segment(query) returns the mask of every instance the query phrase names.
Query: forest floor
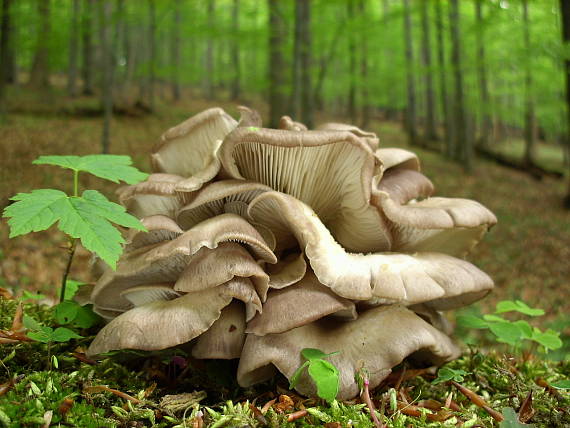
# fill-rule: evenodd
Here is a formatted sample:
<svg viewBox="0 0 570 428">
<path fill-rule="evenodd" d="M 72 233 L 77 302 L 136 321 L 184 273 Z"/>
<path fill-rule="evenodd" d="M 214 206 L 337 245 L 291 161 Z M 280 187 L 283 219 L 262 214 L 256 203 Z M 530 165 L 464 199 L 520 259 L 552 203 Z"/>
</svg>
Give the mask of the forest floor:
<svg viewBox="0 0 570 428">
<path fill-rule="evenodd" d="M 499 300 L 520 298 L 532 306 L 546 309 L 546 315 L 536 320 L 534 326 L 555 328 L 566 336 L 565 353 L 568 353 L 570 329 L 570 301 L 566 298 L 570 292 L 570 212 L 563 209 L 564 181 L 547 178 L 537 181 L 522 172 L 510 170 L 486 161 L 479 161 L 473 174 L 465 174 L 461 167 L 434 153 L 412 148 L 421 158 L 423 171 L 435 184 L 437 196 L 474 198 L 497 214 L 499 222 L 468 258 L 495 279 L 496 289 L 492 294 L 469 311 L 488 313 Z M 71 188 L 71 175 L 51 167 L 31 165 L 32 160 L 44 154 L 89 154 L 100 152 L 101 122 L 99 118 L 76 114 L 70 103 L 47 97 L 43 99 L 25 100 L 10 113 L 0 130 L 0 207 L 4 207 L 13 194 L 39 188 Z M 116 360 L 106 360 L 94 368 L 74 358 L 68 344 L 58 345 L 49 351 L 60 359 L 61 372 L 46 372 L 45 349 L 36 343 L 21 343 L 12 347 L 19 352 L 9 358 L 8 346 L 0 350 L 0 361 L 10 375 L 1 375 L 0 395 L 14 373 L 36 372 L 10 387 L 9 399 L 14 404 L 35 395 L 36 409 L 29 412 L 35 418 L 54 400 L 62 401 L 68 396 L 86 406 L 84 411 L 107 418 L 112 405 L 125 407 L 125 400 L 112 393 L 86 395 L 81 389 L 88 385 L 103 384 L 135 395 L 150 388 L 154 360 L 163 376 L 171 376 L 168 356 L 162 355 L 145 364 L 142 375 L 137 362 L 124 365 Z M 555 410 L 569 399 L 531 385 L 539 378 L 557 380 L 570 375 L 569 363 L 561 364 L 509 358 L 491 354 L 475 361 L 473 354 L 453 364 L 471 373 L 465 384 L 484 393 L 499 409 L 519 406 L 529 390 L 535 389 L 536 408 L 542 407 L 539 426 L 556 426 L 562 419 L 569 424 L 568 414 Z M 55 229 L 9 240 L 6 222 L 2 220 L 0 227 L 0 286 L 20 295 L 23 290 L 45 294 L 50 301 L 55 298 L 65 262 L 65 238 Z M 162 105 L 154 115 L 117 116 L 112 125 L 111 153 L 131 155 L 139 169 L 149 171 L 149 153 L 163 131 L 212 104 L 205 101 L 193 101 L 169 106 Z M 114 408 L 110 414 L 118 426 L 146 426 L 135 424 L 161 414 L 157 405 L 150 405 L 144 391 L 138 400 L 124 410 Z M 370 129 L 379 135 L 382 147 L 408 147 L 399 123 L 373 122 Z M 435 389 L 427 384 L 425 377 L 418 377 L 405 384 L 413 388 L 408 393 L 423 391 L 421 398 L 433 398 L 443 403 L 451 387 Z M 456 420 L 489 426 L 493 424 L 491 417 L 462 399 L 464 411 Z M 85 282 L 92 281 L 88 268 L 89 256 L 82 253 L 73 264 L 71 277 Z M 214 405 L 229 397 L 238 400 L 257 397 L 252 392 L 235 394 L 234 385 L 229 385 L 207 402 Z M 111 198 L 116 187 L 84 175 L 81 179 L 81 187 L 99 189 Z M 15 306 L 0 299 L 1 330 L 8 328 Z M 247 419 L 226 420 L 218 426 L 228 423 L 259 424 L 259 419 L 244 409 L 226 409 L 223 414 L 248 413 Z M 319 407 L 329 415 L 310 415 L 303 423 L 341 420 L 335 409 Z M 38 319 L 47 321 L 53 314 L 46 308 L 27 306 L 27 312 L 37 312 Z M 421 415 L 416 420 L 399 419 L 398 426 L 421 426 Z M 237 117 L 235 103 L 216 103 Z M 74 104 L 96 108 L 96 104 L 86 98 Z M 359 417 L 353 408 L 343 408 L 341 414 Z M 283 417 L 275 414 L 275 426 L 286 426 Z M 318 117 L 318 123 L 328 120 L 343 121 L 339 117 Z M 188 391 L 188 382 L 176 386 L 175 391 Z M 298 402 L 295 397 L 295 410 L 312 404 Z M 211 422 L 215 424 L 221 417 L 208 413 Z M 169 389 L 159 383 L 159 392 L 163 394 Z M 49 393 L 59 398 L 48 399 Z M 173 420 L 181 421 L 178 413 Z M 434 426 L 444 426 L 434 420 Z M 33 102 L 34 109 L 26 108 Z"/>
</svg>

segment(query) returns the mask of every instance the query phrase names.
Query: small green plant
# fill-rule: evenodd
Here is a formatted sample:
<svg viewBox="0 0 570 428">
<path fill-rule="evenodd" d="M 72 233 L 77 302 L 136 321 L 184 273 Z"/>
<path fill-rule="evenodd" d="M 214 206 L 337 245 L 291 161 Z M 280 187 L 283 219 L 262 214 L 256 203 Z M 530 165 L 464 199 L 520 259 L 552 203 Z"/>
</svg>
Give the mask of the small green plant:
<svg viewBox="0 0 570 428">
<path fill-rule="evenodd" d="M 293 389 L 297 384 L 300 376 L 305 368 L 308 367 L 308 373 L 315 383 L 317 387 L 317 392 L 318 396 L 330 403 L 334 401 L 338 393 L 340 380 L 338 369 L 331 363 L 324 359 L 339 353 L 337 352 L 327 354 L 318 349 L 310 348 L 306 348 L 301 351 L 302 356 L 307 360 L 296 370 L 291 379 L 289 388 Z"/>
<path fill-rule="evenodd" d="M 102 194 L 95 190 L 86 190 L 79 196 L 79 172 L 86 172 L 101 178 L 117 183 L 121 180 L 131 185 L 143 180 L 148 176 L 132 166 L 132 162 L 130 156 L 106 155 L 90 155 L 86 156 L 41 156 L 32 163 L 39 165 L 53 165 L 73 170 L 73 192 L 71 196 L 60 190 L 52 189 L 37 189 L 29 193 L 19 193 L 10 199 L 16 201 L 4 210 L 3 217 L 9 218 L 10 238 L 47 229 L 57 222 L 60 230 L 69 236 L 69 255 L 67 264 L 61 283 L 60 301 L 64 302 L 67 279 L 75 251 L 78 238 L 85 248 L 98 256 L 114 269 L 121 253 L 124 240 L 119 231 L 112 223 L 139 230 L 145 230 L 140 221 L 126 212 L 123 207 L 110 201 Z"/>
<path fill-rule="evenodd" d="M 464 380 L 464 376 L 468 375 L 469 373 L 463 370 L 459 369 L 454 369 L 447 367 L 443 367 L 438 370 L 438 377 L 432 381 L 432 384 L 436 384 L 450 381 L 461 382 Z"/>
<path fill-rule="evenodd" d="M 560 338 L 560 333 L 550 329 L 543 331 L 530 325 L 527 321 L 523 320 L 510 321 L 497 314 L 511 312 L 515 312 L 534 317 L 544 315 L 543 309 L 532 308 L 520 300 L 515 301 L 502 301 L 497 303 L 495 313 L 485 315 L 481 318 L 473 315 L 464 315 L 458 316 L 457 321 L 458 325 L 466 328 L 487 329 L 495 336 L 498 342 L 509 344 L 517 349 L 520 348 L 522 341 L 526 340 L 541 345 L 546 351 L 558 349 L 562 346 L 562 342 Z"/>
</svg>

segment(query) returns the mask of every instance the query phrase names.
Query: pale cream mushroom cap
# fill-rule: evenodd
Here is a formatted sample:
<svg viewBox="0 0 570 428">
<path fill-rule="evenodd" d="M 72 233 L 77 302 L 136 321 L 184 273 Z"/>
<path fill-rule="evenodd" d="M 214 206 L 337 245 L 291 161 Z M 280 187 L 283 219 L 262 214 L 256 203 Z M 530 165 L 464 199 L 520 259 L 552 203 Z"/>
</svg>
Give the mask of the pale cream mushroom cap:
<svg viewBox="0 0 570 428">
<path fill-rule="evenodd" d="M 279 125 L 279 129 L 291 131 L 306 131 L 308 130 L 307 126 L 300 122 L 296 121 L 295 121 L 289 116 L 285 115 L 280 118 Z"/>
<path fill-rule="evenodd" d="M 292 253 L 281 259 L 274 265 L 267 265 L 266 270 L 269 275 L 269 287 L 273 289 L 281 289 L 297 283 L 305 276 L 307 269 L 307 265 L 302 251 L 300 254 Z"/>
<path fill-rule="evenodd" d="M 252 218 L 272 229 L 276 225 L 280 228 L 287 228 L 297 239 L 319 281 L 344 298 L 356 300 L 370 300 L 382 304 L 401 303 L 407 305 L 426 303 L 437 309 L 441 307 L 447 309 L 454 304 L 465 304 L 480 299 L 492 289 L 494 283 L 486 274 L 468 262 L 444 254 L 434 253 L 418 253 L 410 254 L 388 253 L 360 254 L 348 253 L 334 239 L 329 231 L 310 207 L 289 195 L 277 192 L 266 192 L 252 201 L 249 211 Z"/>
<path fill-rule="evenodd" d="M 127 235 L 127 243 L 125 247 L 125 252 L 129 252 L 147 246 L 156 244 L 165 241 L 169 241 L 176 238 L 184 232 L 172 218 L 162 215 L 155 215 L 143 218 L 141 221 L 147 231 L 141 231 L 130 229 Z"/>
<path fill-rule="evenodd" d="M 236 179 L 245 179 L 264 184 L 275 190 L 289 194 L 311 206 L 322 219 L 338 242 L 350 251 L 385 251 L 390 249 L 391 237 L 383 218 L 370 203 L 373 173 L 379 161 L 365 142 L 348 131 L 304 131 L 294 132 L 281 130 L 237 128 L 226 137 L 218 153 L 226 175 Z M 280 239 L 279 234 L 275 233 L 279 249 Z"/>
<path fill-rule="evenodd" d="M 354 125 L 342 123 L 329 122 L 317 126 L 316 130 L 341 131 L 347 131 L 352 133 L 358 137 L 363 139 L 369 146 L 373 150 L 378 149 L 379 144 L 379 140 L 376 134 L 372 132 L 365 131 Z"/>
<path fill-rule="evenodd" d="M 289 379 L 303 363 L 301 352 L 303 348 L 315 348 L 327 353 L 341 351 L 327 359 L 340 370 L 340 388 L 337 398 L 341 400 L 353 398 L 360 393 L 354 377 L 361 368 L 366 368 L 369 374 L 370 388 L 378 386 L 390 373 L 392 368 L 402 362 L 404 358 L 417 355 L 430 365 L 438 365 L 458 357 L 461 352 L 451 339 L 409 310 L 400 306 L 387 306 L 370 309 L 351 322 L 340 322 L 328 319 L 324 319 L 278 334 L 271 334 L 264 336 L 248 335 L 242 352 L 238 369 L 238 383 L 244 387 L 270 379 L 274 371 L 273 366 Z M 304 371 L 296 388 L 301 394 L 316 396 L 315 384 Z"/>
</svg>

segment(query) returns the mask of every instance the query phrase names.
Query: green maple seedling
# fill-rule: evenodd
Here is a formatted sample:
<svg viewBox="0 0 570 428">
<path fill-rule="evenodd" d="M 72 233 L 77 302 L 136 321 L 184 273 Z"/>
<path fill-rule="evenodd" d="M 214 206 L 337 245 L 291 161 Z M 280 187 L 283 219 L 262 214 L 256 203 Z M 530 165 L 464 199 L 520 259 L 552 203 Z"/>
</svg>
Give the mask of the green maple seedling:
<svg viewBox="0 0 570 428">
<path fill-rule="evenodd" d="M 71 196 L 60 190 L 52 189 L 38 189 L 28 193 L 19 193 L 10 199 L 14 202 L 4 210 L 3 217 L 9 218 L 10 238 L 47 229 L 57 222 L 60 230 L 69 236 L 69 256 L 66 269 L 62 278 L 60 300 L 64 302 L 67 279 L 78 239 L 87 250 L 95 253 L 114 270 L 121 254 L 124 241 L 119 230 L 111 223 L 139 230 L 146 230 L 141 222 L 126 212 L 125 208 L 108 200 L 104 195 L 95 190 L 86 190 L 79 196 L 79 172 L 85 172 L 116 183 L 122 181 L 128 184 L 134 184 L 148 177 L 133 166 L 130 156 L 109 155 L 90 155 L 86 156 L 41 156 L 32 163 L 39 165 L 53 165 L 73 170 L 73 192 Z"/>
<path fill-rule="evenodd" d="M 311 348 L 306 348 L 301 351 L 301 355 L 307 360 L 296 370 L 291 379 L 290 384 L 291 390 L 296 386 L 303 371 L 307 367 L 310 376 L 317 386 L 317 395 L 329 403 L 333 402 L 338 394 L 340 378 L 338 369 L 331 363 L 323 359 L 339 353 L 337 352 L 327 354 L 317 349 Z"/>
</svg>

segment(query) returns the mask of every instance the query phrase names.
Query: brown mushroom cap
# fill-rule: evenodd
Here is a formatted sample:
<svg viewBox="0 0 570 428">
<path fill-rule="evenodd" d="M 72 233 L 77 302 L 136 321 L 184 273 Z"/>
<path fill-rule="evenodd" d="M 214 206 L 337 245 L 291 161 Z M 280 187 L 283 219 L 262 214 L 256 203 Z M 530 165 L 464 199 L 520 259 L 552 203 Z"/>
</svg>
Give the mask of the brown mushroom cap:
<svg viewBox="0 0 570 428">
<path fill-rule="evenodd" d="M 328 319 L 324 319 L 283 333 L 258 336 L 251 334 L 247 336 L 238 368 L 238 381 L 241 386 L 246 387 L 268 379 L 272 373 L 271 364 L 289 379 L 302 363 L 301 350 L 305 348 L 317 348 L 326 353 L 341 351 L 328 359 L 340 370 L 340 388 L 337 398 L 342 400 L 351 398 L 357 395 L 359 390 L 355 380 L 356 373 L 364 366 L 370 374 L 370 387 L 374 388 L 406 357 L 419 352 L 428 363 L 438 365 L 458 357 L 461 352 L 448 337 L 422 319 L 411 311 L 399 306 L 388 306 L 371 309 L 360 315 L 358 319 L 352 322 L 335 322 Z M 300 392 L 307 395 L 316 395 L 314 383 L 304 371 L 296 388 Z"/>
<path fill-rule="evenodd" d="M 343 123 L 339 123 L 329 122 L 317 126 L 316 130 L 341 131 L 347 131 L 352 133 L 358 137 L 363 139 L 369 146 L 373 150 L 378 150 L 379 140 L 376 134 L 372 132 L 365 131 L 353 125 Z"/>
<path fill-rule="evenodd" d="M 186 294 L 173 300 L 157 301 L 136 307 L 120 315 L 109 323 L 99 332 L 87 351 L 87 355 L 95 355 L 120 349 L 159 350 L 185 343 L 205 332 L 220 316 L 222 309 L 228 305 L 234 297 L 251 304 L 251 295 L 255 292 L 249 281 L 239 278 L 217 287 Z"/>
<path fill-rule="evenodd" d="M 165 301 L 174 299 L 181 296 L 181 293 L 175 292 L 173 283 L 166 283 L 164 284 L 155 284 L 133 287 L 126 290 L 121 293 L 121 297 L 123 297 L 131 302 L 133 306 L 140 306 L 157 301 Z"/>
<path fill-rule="evenodd" d="M 192 357 L 199 359 L 232 359 L 239 358 L 245 341 L 245 313 L 243 303 L 235 300 L 222 310 L 220 317 L 214 322 L 210 328 L 198 337 L 192 349 Z"/>
<path fill-rule="evenodd" d="M 248 323 L 246 332 L 261 336 L 274 333 L 281 333 L 302 326 L 329 315 L 339 312 L 353 312 L 356 318 L 354 303 L 337 295 L 324 285 L 320 284 L 314 274 L 309 271 L 303 279 L 296 284 L 279 290 L 271 291 L 263 307 L 263 312 L 258 314 Z"/>
<path fill-rule="evenodd" d="M 176 282 L 175 290 L 183 292 L 193 292 L 217 286 L 226 282 L 235 277 L 250 278 L 261 300 L 265 301 L 269 284 L 269 277 L 246 249 L 239 244 L 232 242 L 225 242 L 212 249 L 205 247 L 201 248 L 192 258 Z"/>
<path fill-rule="evenodd" d="M 408 305 L 428 302 L 435 309 L 443 308 L 448 309 L 451 304 L 464 304 L 477 300 L 487 294 L 493 286 L 492 280 L 483 272 L 468 262 L 444 254 L 432 253 L 399 254 L 391 253 L 380 253 L 363 255 L 347 253 L 334 239 L 329 231 L 314 212 L 307 205 L 288 195 L 277 192 L 267 192 L 257 197 L 250 205 L 249 213 L 253 219 L 272 229 L 276 225 L 280 228 L 287 228 L 294 234 L 301 248 L 305 253 L 313 270 L 321 283 L 329 287 L 337 294 L 347 299 L 360 300 L 372 300 L 378 303 L 400 303 Z"/>
<path fill-rule="evenodd" d="M 267 185 L 275 190 L 289 194 L 310 205 L 323 220 L 339 243 L 351 251 L 384 251 L 390 248 L 391 236 L 380 214 L 370 204 L 373 173 L 379 162 L 367 144 L 350 132 L 338 131 L 307 131 L 291 132 L 282 130 L 237 128 L 227 136 L 219 150 L 219 156 L 226 174 L 235 179 L 247 179 Z M 281 241 L 276 233 L 278 248 Z"/>
<path fill-rule="evenodd" d="M 231 241 L 241 243 L 247 246 L 255 257 L 270 263 L 276 263 L 276 257 L 256 230 L 241 217 L 231 214 L 225 214 L 207 220 L 203 222 L 171 241 L 160 243 L 150 248 L 144 247 L 125 254 L 119 262 L 116 271 L 108 271 L 98 280 L 91 297 L 93 302 L 103 309 L 120 310 L 128 309 L 130 305 L 128 301 L 120 296 L 121 292 L 133 286 L 164 282 L 175 282 L 186 267 L 193 256 L 203 247 L 215 248 L 221 243 Z"/>
</svg>

